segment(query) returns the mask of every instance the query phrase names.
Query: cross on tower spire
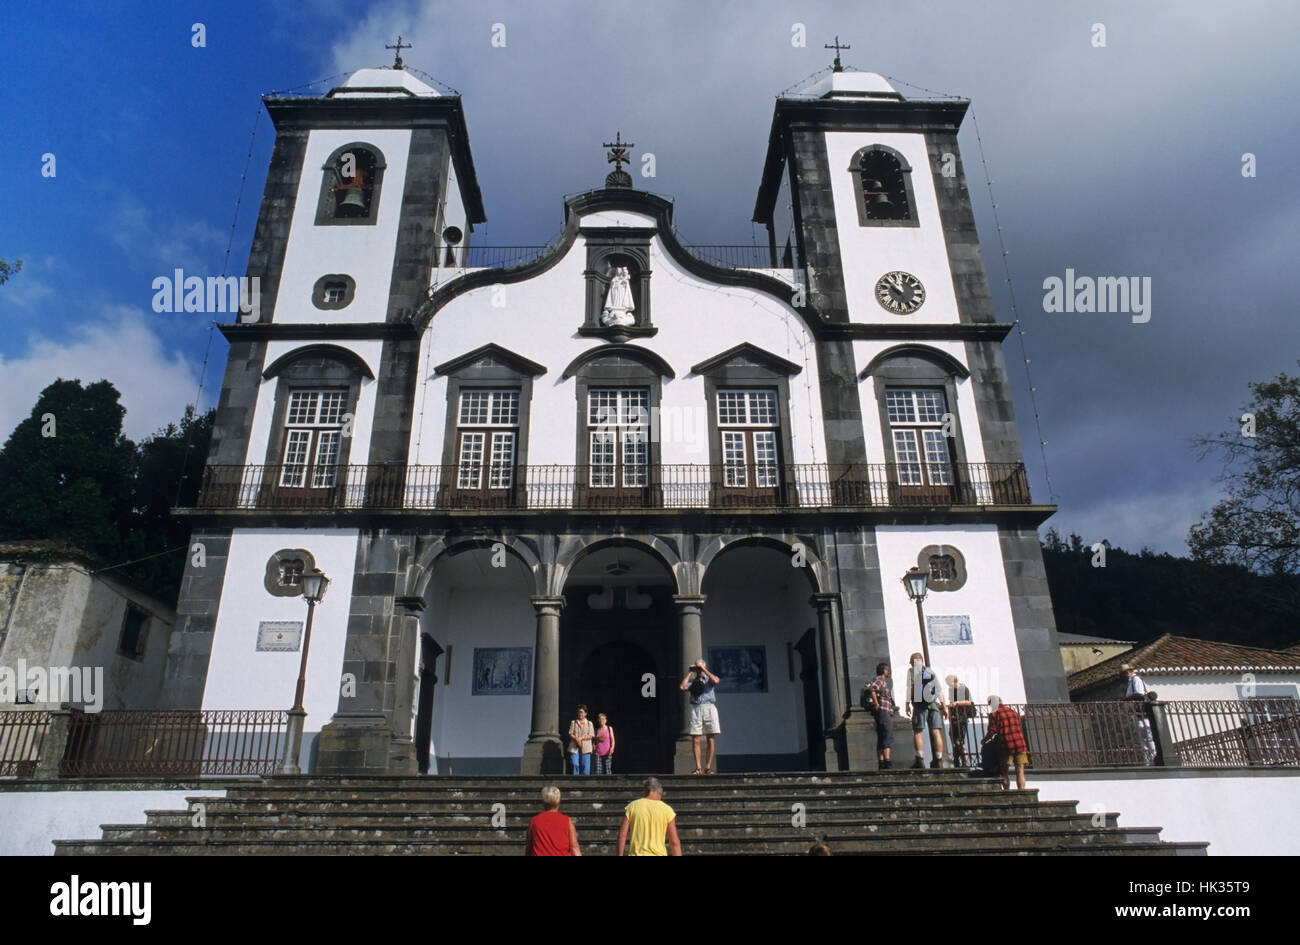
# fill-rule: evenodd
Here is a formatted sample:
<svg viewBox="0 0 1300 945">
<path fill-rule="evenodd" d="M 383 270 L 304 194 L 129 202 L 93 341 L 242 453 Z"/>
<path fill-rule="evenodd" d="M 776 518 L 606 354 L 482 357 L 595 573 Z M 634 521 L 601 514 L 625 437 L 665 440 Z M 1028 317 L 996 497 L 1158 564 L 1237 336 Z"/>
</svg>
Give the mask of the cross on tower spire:
<svg viewBox="0 0 1300 945">
<path fill-rule="evenodd" d="M 393 69 L 400 70 L 404 68 L 402 59 L 400 53 L 403 48 L 407 49 L 412 48 L 411 44 L 403 44 L 400 33 L 396 45 L 385 45 L 385 49 L 395 49 L 395 60 L 393 65 Z"/>
<path fill-rule="evenodd" d="M 843 71 L 840 58 L 840 54 L 841 50 L 847 50 L 852 48 L 847 44 L 841 45 L 836 34 L 834 44 L 824 44 L 824 48 L 829 49 L 835 49 L 836 53 L 833 64 L 833 71 L 838 73 Z"/>
</svg>

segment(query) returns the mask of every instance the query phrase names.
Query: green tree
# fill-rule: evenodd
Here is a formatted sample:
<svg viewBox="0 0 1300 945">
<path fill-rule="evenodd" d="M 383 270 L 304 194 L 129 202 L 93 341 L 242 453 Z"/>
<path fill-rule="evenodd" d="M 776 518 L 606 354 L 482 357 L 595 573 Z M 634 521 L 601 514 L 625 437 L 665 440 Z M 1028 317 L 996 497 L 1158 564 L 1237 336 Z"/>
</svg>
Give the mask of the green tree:
<svg viewBox="0 0 1300 945">
<path fill-rule="evenodd" d="M 179 425 L 170 424 L 138 444 L 131 502 L 132 510 L 129 526 L 124 538 L 127 557 L 132 560 L 142 559 L 127 572 L 170 602 L 176 599 L 190 533 L 190 523 L 172 516 L 172 507 L 193 507 L 196 503 L 214 419 L 215 410 L 198 416 L 193 406 L 187 406 Z"/>
<path fill-rule="evenodd" d="M 113 384 L 102 380 L 83 387 L 80 381 L 58 379 L 41 392 L 29 417 L 19 423 L 0 451 L 0 537 L 8 539 L 48 539 L 68 542 L 103 560 L 118 560 L 124 546 L 119 526 L 130 516 L 135 447 L 121 432 L 125 413 Z"/>
<path fill-rule="evenodd" d="M 7 282 L 10 278 L 21 270 L 23 263 L 22 259 L 15 259 L 12 264 L 5 260 L 0 258 L 0 284 Z"/>
<path fill-rule="evenodd" d="M 1289 574 L 1300 572 L 1300 378 L 1279 374 L 1274 380 L 1249 384 L 1252 396 L 1236 429 L 1195 440 L 1203 458 L 1212 454 L 1222 457 L 1224 464 L 1220 479 L 1226 483 L 1226 497 L 1190 528 L 1188 541 L 1194 558 L 1208 562 L 1238 564 L 1264 573 Z"/>
</svg>

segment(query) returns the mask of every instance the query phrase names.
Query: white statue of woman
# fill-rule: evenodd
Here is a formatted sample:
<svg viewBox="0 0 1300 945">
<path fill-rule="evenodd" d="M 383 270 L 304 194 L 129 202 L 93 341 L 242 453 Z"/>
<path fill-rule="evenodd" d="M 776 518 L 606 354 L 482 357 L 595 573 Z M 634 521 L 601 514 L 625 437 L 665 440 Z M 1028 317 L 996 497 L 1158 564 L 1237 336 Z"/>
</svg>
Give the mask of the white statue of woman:
<svg viewBox="0 0 1300 945">
<path fill-rule="evenodd" d="M 607 294 L 601 320 L 602 324 L 608 327 L 627 327 L 635 324 L 634 305 L 630 284 L 630 277 L 627 267 L 620 266 L 615 268 Z"/>
</svg>

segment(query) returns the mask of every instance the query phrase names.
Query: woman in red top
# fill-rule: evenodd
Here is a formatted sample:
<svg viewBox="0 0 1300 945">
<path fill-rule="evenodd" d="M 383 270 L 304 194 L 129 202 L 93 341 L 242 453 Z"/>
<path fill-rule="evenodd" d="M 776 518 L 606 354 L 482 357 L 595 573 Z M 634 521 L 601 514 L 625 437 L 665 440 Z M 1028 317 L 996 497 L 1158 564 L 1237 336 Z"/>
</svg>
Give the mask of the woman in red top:
<svg viewBox="0 0 1300 945">
<path fill-rule="evenodd" d="M 532 818 L 529 824 L 528 837 L 525 856 L 581 856 L 575 828 L 571 818 L 558 812 L 561 797 L 559 789 L 553 786 L 542 788 L 541 795 L 544 810 Z"/>
<path fill-rule="evenodd" d="M 982 741 L 982 748 L 999 752 L 1004 757 L 1001 765 L 1003 789 L 1009 789 L 1008 763 L 1015 765 L 1017 788 L 1023 791 L 1026 787 L 1025 768 L 1028 762 L 1028 746 L 1021 727 L 1020 716 L 1013 708 L 1002 704 L 999 696 L 993 695 L 987 700 L 992 711 L 988 718 L 988 730 Z"/>
</svg>

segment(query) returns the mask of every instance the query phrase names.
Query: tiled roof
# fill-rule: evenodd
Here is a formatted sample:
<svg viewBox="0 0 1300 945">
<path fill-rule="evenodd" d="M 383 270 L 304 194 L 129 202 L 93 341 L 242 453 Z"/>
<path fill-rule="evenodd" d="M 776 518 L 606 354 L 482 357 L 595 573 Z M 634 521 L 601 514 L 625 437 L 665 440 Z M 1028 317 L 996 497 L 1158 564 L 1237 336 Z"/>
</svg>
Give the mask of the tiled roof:
<svg viewBox="0 0 1300 945">
<path fill-rule="evenodd" d="M 1094 644 L 1117 645 L 1134 645 L 1135 641 L 1127 640 L 1118 640 L 1102 637 L 1062 632 L 1058 631 L 1057 635 L 1060 645 L 1077 645 Z"/>
<path fill-rule="evenodd" d="M 1154 641 L 1074 673 L 1068 677 L 1069 690 L 1074 693 L 1123 678 L 1122 664 L 1131 664 L 1140 675 L 1185 673 L 1267 671 L 1300 671 L 1300 654 L 1214 641 L 1201 640 L 1166 634 Z"/>
</svg>

